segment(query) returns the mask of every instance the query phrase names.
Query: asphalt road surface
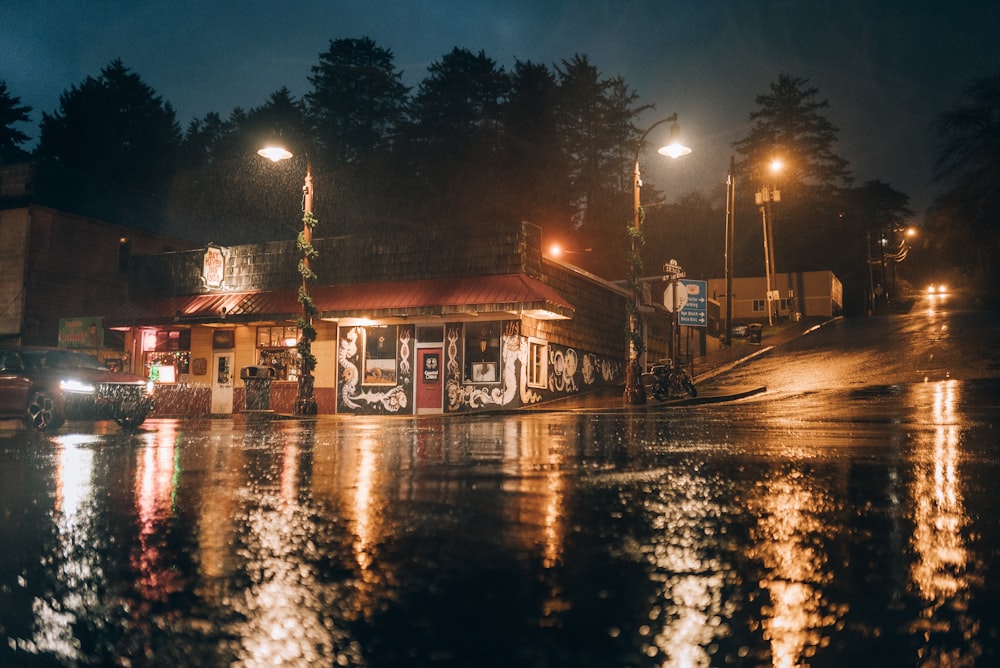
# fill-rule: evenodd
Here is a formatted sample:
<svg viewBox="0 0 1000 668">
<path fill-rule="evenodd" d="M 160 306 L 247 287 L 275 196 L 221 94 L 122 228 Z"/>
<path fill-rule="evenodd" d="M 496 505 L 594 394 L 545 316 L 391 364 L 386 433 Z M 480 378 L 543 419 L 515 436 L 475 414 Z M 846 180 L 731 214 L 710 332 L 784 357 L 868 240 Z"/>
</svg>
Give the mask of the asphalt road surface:
<svg viewBox="0 0 1000 668">
<path fill-rule="evenodd" d="M 134 435 L 110 425 L 77 423 L 44 437 L 7 424 L 0 437 L 0 666 L 57 666 L 987 666 L 1000 664 L 1000 556 L 998 418 L 1000 414 L 1000 323 L 996 314 L 967 311 L 958 303 L 918 301 L 906 312 L 864 319 L 841 319 L 735 367 L 712 383 L 766 386 L 768 391 L 734 402 L 635 411 L 597 408 L 506 415 L 408 418 L 330 417 L 312 421 L 150 420 Z"/>
</svg>

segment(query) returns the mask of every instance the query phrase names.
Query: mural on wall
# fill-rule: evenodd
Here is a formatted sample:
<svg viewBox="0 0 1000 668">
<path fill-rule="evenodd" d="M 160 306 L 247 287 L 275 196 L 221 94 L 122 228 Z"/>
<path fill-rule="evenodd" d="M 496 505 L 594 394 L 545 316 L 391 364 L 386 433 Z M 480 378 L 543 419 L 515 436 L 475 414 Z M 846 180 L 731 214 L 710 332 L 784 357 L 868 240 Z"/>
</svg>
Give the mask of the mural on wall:
<svg viewBox="0 0 1000 668">
<path fill-rule="evenodd" d="M 341 370 L 340 404 L 343 408 L 356 410 L 371 409 L 394 413 L 407 410 L 412 380 L 411 344 L 412 330 L 408 327 L 400 327 L 396 336 L 387 331 L 373 335 L 373 351 L 392 343 L 391 357 L 375 357 L 367 352 L 363 361 L 359 348 L 359 340 L 363 339 L 366 345 L 370 341 L 366 328 L 358 326 L 344 329 L 338 352 L 338 364 Z M 359 389 L 363 367 L 367 369 L 369 378 L 378 378 L 378 389 Z M 384 382 L 391 377 L 392 383 Z"/>
<path fill-rule="evenodd" d="M 443 366 L 445 386 L 445 413 L 530 405 L 621 381 L 622 363 L 564 346 L 546 345 L 546 375 L 538 379 L 544 384 L 528 386 L 528 368 L 532 340 L 522 335 L 519 321 L 489 324 L 489 330 L 496 338 L 484 343 L 483 324 L 477 323 L 471 331 L 464 323 L 446 324 Z M 338 350 L 339 382 L 338 411 L 365 413 L 409 413 L 413 387 L 413 326 L 358 326 L 341 328 Z"/>
<path fill-rule="evenodd" d="M 590 386 L 596 383 L 609 384 L 614 383 L 616 379 L 623 371 L 623 365 L 618 361 L 612 361 L 594 354 L 588 353 L 581 356 L 582 362 L 581 375 L 582 381 L 585 386 Z"/>
<path fill-rule="evenodd" d="M 549 355 L 549 369 L 548 386 L 550 391 L 556 392 L 575 393 L 579 388 L 575 380 L 578 364 L 578 359 L 576 351 L 572 349 L 560 350 L 550 346 Z"/>
<path fill-rule="evenodd" d="M 465 408 L 476 409 L 491 406 L 506 406 L 511 404 L 516 397 L 520 398 L 521 406 L 541 401 L 541 396 L 527 388 L 526 375 L 523 371 L 527 355 L 527 339 L 520 336 L 519 323 L 513 321 L 508 323 L 501 338 L 500 354 L 501 360 L 501 381 L 499 385 L 488 386 L 463 381 L 461 372 L 462 366 L 459 356 L 459 342 L 462 336 L 462 329 L 460 325 L 449 326 L 447 330 L 446 362 L 447 378 L 446 385 L 447 411 L 452 412 Z"/>
<path fill-rule="evenodd" d="M 520 322 L 510 320 L 505 326 L 501 341 L 501 381 L 499 385 L 485 386 L 462 378 L 463 361 L 460 357 L 463 329 L 461 324 L 448 325 L 446 336 L 446 412 L 518 405 L 527 405 L 579 392 L 582 387 L 589 389 L 595 385 L 614 383 L 622 365 L 592 354 L 579 354 L 575 349 L 552 345 L 548 345 L 548 365 L 547 388 L 528 387 L 529 338 L 520 335 Z"/>
</svg>

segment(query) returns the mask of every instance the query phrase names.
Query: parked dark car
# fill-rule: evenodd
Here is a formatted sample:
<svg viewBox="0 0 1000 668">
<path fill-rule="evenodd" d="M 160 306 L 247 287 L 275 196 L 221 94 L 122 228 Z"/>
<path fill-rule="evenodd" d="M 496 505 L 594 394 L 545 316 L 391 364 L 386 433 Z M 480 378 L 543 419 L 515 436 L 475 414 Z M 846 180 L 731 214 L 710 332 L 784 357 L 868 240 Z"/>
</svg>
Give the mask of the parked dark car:
<svg viewBox="0 0 1000 668">
<path fill-rule="evenodd" d="M 57 430 L 65 420 L 113 420 L 123 427 L 134 428 L 142 424 L 154 406 L 153 382 L 136 375 L 112 371 L 93 358 L 83 353 L 59 348 L 0 346 L 0 419 L 21 419 L 30 427 L 43 431 Z"/>
</svg>

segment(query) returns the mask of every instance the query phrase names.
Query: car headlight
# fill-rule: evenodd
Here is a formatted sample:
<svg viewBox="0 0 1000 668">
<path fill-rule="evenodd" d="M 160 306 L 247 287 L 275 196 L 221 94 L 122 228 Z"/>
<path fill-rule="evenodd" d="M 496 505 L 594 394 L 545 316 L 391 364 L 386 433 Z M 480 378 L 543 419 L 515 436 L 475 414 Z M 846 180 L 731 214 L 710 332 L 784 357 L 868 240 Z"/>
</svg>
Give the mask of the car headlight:
<svg viewBox="0 0 1000 668">
<path fill-rule="evenodd" d="M 60 387 L 64 392 L 75 393 L 82 393 L 93 394 L 96 390 L 95 386 L 78 380 L 68 379 L 60 380 Z"/>
</svg>

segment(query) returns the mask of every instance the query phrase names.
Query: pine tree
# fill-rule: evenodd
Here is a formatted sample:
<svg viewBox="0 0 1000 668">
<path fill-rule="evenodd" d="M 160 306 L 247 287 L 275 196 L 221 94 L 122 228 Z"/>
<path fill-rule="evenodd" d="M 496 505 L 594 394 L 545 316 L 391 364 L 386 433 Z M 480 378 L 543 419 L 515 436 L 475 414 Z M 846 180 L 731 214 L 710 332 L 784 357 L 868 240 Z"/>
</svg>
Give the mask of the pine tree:
<svg viewBox="0 0 1000 668">
<path fill-rule="evenodd" d="M 16 128 L 15 124 L 29 122 L 31 107 L 21 104 L 20 98 L 11 95 L 5 81 L 0 80 L 0 164 L 18 162 L 25 159 L 28 154 L 19 146 L 30 140 L 28 136 Z"/>
</svg>

